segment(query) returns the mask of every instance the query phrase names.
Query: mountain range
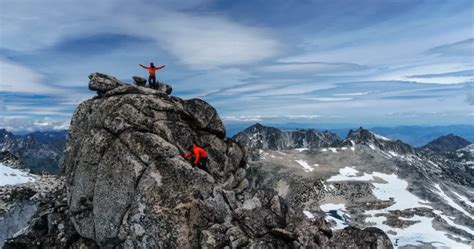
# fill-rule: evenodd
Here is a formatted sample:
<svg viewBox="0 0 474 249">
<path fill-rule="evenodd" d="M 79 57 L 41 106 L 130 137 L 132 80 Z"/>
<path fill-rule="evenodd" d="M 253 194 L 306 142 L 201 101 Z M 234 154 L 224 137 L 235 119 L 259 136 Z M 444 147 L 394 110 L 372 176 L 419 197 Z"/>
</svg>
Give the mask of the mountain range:
<svg viewBox="0 0 474 249">
<path fill-rule="evenodd" d="M 373 126 L 365 127 L 378 134 L 395 139 L 398 139 L 414 147 L 419 147 L 424 145 L 435 139 L 448 134 L 454 134 L 472 142 L 474 141 L 474 125 L 448 125 L 444 126 L 401 126 L 389 127 Z M 307 123 L 282 123 L 275 124 L 269 123 L 268 126 L 274 127 L 284 131 L 291 131 L 299 129 L 314 129 L 318 131 L 322 131 L 327 130 L 332 132 L 342 138 L 347 136 L 348 132 L 351 130 L 357 129 L 359 127 L 349 124 L 329 124 Z M 233 136 L 252 125 L 248 123 L 228 123 L 226 126 L 229 136 Z"/>
<path fill-rule="evenodd" d="M 415 148 L 399 140 L 392 139 L 362 128 L 351 130 L 346 138 L 335 143 L 328 139 L 326 144 L 319 143 L 313 146 L 310 137 L 301 147 L 292 146 L 269 149 L 253 146 L 263 144 L 287 144 L 287 139 L 277 135 L 281 132 L 277 129 L 256 124 L 235 135 L 234 139 L 249 149 L 250 159 L 248 176 L 252 188 L 270 188 L 275 190 L 293 206 L 301 208 L 308 217 L 326 214 L 335 231 L 348 226 L 364 227 L 374 226 L 386 231 L 395 247 L 429 247 L 470 248 L 470 244 L 474 237 L 474 221 L 472 217 L 474 210 L 474 172 L 473 145 L 461 138 L 453 135 L 443 136 L 420 148 Z M 325 137 L 334 137 L 324 132 Z M 296 132 L 305 134 L 304 129 Z M 447 152 L 456 154 L 454 158 Z"/>
<path fill-rule="evenodd" d="M 59 163 L 62 156 L 66 140 L 67 130 L 57 131 L 50 131 L 42 132 L 38 131 L 24 135 L 16 135 L 4 129 L 0 129 L 0 151 L 8 151 L 20 159 L 26 168 L 30 169 L 31 172 L 38 174 L 44 172 L 52 174 L 60 174 Z"/>
</svg>

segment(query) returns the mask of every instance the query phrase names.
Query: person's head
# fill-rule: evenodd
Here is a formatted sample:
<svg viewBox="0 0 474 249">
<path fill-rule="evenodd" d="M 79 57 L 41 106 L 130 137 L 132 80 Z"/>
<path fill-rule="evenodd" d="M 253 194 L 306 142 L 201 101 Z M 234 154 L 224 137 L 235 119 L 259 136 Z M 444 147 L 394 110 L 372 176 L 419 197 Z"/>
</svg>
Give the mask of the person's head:
<svg viewBox="0 0 474 249">
<path fill-rule="evenodd" d="M 156 67 L 153 65 L 155 64 L 151 62 L 150 65 L 150 67 Z"/>
<path fill-rule="evenodd" d="M 192 151 L 194 146 L 194 144 L 192 144 L 188 146 L 187 149 L 188 151 Z"/>
</svg>

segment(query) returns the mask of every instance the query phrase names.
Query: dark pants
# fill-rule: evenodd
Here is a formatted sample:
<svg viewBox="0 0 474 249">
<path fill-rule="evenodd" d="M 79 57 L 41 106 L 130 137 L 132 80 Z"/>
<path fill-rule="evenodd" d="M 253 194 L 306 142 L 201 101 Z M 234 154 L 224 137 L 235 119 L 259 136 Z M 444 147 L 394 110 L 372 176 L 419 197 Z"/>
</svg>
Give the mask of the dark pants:
<svg viewBox="0 0 474 249">
<path fill-rule="evenodd" d="M 211 174 L 208 167 L 208 160 L 207 156 L 206 158 L 201 157 L 199 160 L 198 164 L 195 166 L 202 170 L 206 171 L 207 173 Z M 192 161 L 190 162 L 194 163 L 194 156 L 192 156 L 191 159 Z"/>
<path fill-rule="evenodd" d="M 149 78 L 148 79 L 150 88 L 155 89 L 156 89 L 156 76 L 154 75 L 149 75 Z"/>
</svg>

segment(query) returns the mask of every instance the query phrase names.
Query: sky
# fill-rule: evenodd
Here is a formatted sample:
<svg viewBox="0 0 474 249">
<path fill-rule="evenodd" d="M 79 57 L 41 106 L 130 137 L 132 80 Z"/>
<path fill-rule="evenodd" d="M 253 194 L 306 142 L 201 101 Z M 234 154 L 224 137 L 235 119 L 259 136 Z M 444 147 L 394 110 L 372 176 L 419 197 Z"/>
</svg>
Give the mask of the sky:
<svg viewBox="0 0 474 249">
<path fill-rule="evenodd" d="M 0 127 L 13 131 L 56 130 L 67 128 L 74 110 L 79 103 L 96 95 L 87 88 L 89 74 L 95 72 L 110 74 L 130 84 L 132 75 L 147 76 L 147 71 L 137 65 L 153 62 L 157 65 L 166 64 L 165 68 L 157 72 L 157 80 L 173 85 L 173 95 L 183 98 L 202 98 L 214 106 L 226 124 L 242 123 L 300 123 L 371 126 L 474 124 L 474 2 L 470 0 L 447 1 L 443 0 L 314 0 L 288 1 L 284 0 L 224 1 L 205 0 L 187 1 L 157 0 L 153 1 L 105 0 L 98 1 L 86 0 L 79 1 L 63 0 L 22 1 L 0 0 Z"/>
</svg>

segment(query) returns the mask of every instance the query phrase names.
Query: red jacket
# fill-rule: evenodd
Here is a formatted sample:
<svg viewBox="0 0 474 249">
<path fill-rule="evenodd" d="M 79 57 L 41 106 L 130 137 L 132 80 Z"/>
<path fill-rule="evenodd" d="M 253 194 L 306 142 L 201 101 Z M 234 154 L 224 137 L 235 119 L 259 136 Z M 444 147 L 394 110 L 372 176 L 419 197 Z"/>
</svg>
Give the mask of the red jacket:
<svg viewBox="0 0 474 249">
<path fill-rule="evenodd" d="M 189 152 L 184 155 L 184 158 L 187 159 L 191 157 L 194 153 L 195 158 L 194 163 L 196 166 L 199 162 L 199 160 L 202 156 L 202 158 L 207 158 L 208 156 L 208 155 L 204 149 L 196 145 L 194 145 L 192 151 Z"/>
<path fill-rule="evenodd" d="M 148 67 L 141 64 L 138 64 L 142 67 L 149 70 L 150 77 L 151 76 L 155 76 L 155 71 L 163 68 L 164 67 L 166 66 L 164 65 L 163 65 L 156 67 Z"/>
</svg>

